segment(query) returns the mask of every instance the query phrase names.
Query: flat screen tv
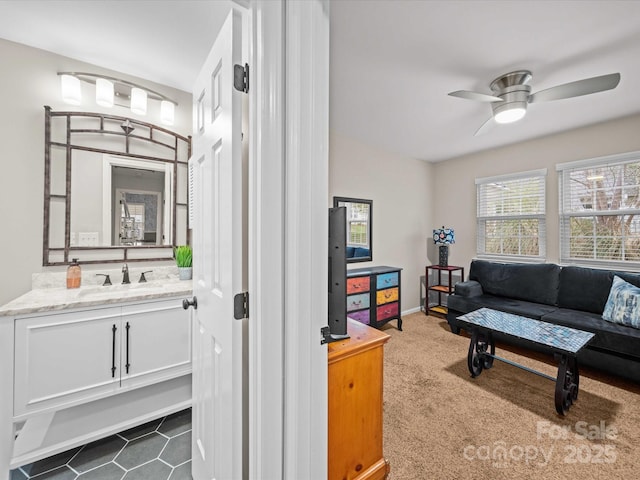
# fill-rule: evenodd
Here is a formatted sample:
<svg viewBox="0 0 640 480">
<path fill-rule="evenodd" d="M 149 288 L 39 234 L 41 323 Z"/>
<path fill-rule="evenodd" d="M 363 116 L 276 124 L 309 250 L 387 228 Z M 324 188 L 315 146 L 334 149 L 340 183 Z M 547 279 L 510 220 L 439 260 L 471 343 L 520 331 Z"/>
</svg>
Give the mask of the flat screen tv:
<svg viewBox="0 0 640 480">
<path fill-rule="evenodd" d="M 346 207 L 329 208 L 328 263 L 328 327 L 323 330 L 323 343 L 328 343 L 349 338 L 347 334 L 347 328 L 346 263 Z"/>
</svg>

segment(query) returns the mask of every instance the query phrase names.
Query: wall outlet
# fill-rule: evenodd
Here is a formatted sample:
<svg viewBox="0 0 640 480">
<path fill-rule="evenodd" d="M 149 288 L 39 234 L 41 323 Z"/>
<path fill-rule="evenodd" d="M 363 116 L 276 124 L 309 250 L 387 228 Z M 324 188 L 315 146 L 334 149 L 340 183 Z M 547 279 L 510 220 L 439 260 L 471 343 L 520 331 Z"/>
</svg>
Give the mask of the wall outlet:
<svg viewBox="0 0 640 480">
<path fill-rule="evenodd" d="M 79 242 L 79 246 L 98 246 L 99 236 L 98 232 L 79 232 L 78 234 Z"/>
</svg>

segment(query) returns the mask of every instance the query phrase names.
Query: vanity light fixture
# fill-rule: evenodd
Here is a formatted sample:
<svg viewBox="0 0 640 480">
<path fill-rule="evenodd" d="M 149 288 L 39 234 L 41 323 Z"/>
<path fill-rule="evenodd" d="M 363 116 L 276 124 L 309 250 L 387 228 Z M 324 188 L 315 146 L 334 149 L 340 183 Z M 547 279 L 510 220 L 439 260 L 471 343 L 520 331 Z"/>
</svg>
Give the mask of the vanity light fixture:
<svg viewBox="0 0 640 480">
<path fill-rule="evenodd" d="M 132 112 L 141 115 L 146 115 L 147 109 L 147 96 L 146 92 L 142 89 L 134 86 L 131 90 L 131 97 L 130 95 L 131 102 L 130 107 Z"/>
<path fill-rule="evenodd" d="M 175 108 L 175 104 L 171 102 L 166 100 L 162 100 L 160 105 L 161 109 L 161 123 L 172 125 L 174 121 Z"/>
<path fill-rule="evenodd" d="M 160 120 L 164 125 L 174 125 L 175 109 L 177 102 L 155 91 L 131 82 L 110 76 L 79 72 L 59 72 L 58 74 L 61 78 L 62 97 L 64 102 L 74 105 L 81 105 L 81 82 L 94 84 L 96 88 L 96 104 L 110 108 L 114 105 L 129 107 L 133 113 L 140 115 L 146 115 L 148 98 L 160 102 Z"/>
<path fill-rule="evenodd" d="M 96 78 L 96 104 L 106 107 L 112 107 L 114 104 L 114 87 L 113 83 L 109 80 L 102 78 Z"/>
<path fill-rule="evenodd" d="M 76 105 L 81 105 L 81 87 L 80 80 L 76 77 L 72 75 L 65 74 L 61 74 L 61 88 L 62 98 L 64 102 L 69 104 Z"/>
</svg>

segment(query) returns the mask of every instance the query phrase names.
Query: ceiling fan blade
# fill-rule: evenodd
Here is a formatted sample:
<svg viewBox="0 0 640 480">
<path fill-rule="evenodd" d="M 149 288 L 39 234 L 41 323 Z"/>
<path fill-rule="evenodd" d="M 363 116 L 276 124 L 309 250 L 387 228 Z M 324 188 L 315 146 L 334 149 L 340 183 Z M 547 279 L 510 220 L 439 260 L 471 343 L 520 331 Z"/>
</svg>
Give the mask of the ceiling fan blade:
<svg viewBox="0 0 640 480">
<path fill-rule="evenodd" d="M 611 74 L 585 79 L 556 86 L 535 93 L 529 96 L 529 103 L 557 100 L 585 95 L 613 89 L 619 84 L 620 78 L 620 72 Z"/>
<path fill-rule="evenodd" d="M 496 125 L 496 123 L 493 116 L 483 123 L 480 127 L 474 134 L 474 136 L 478 136 L 488 132 L 489 131 Z"/>
<path fill-rule="evenodd" d="M 461 91 L 455 91 L 448 94 L 450 96 L 471 100 L 483 102 L 495 102 L 499 101 L 502 102 L 503 100 L 502 98 L 486 94 L 469 91 L 459 90 Z"/>
</svg>

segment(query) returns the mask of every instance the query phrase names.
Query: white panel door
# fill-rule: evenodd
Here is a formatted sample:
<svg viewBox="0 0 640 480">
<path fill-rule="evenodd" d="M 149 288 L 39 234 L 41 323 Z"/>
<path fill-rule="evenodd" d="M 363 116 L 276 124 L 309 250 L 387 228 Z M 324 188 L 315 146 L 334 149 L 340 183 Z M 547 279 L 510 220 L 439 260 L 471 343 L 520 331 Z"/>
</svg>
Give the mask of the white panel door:
<svg viewBox="0 0 640 480">
<path fill-rule="evenodd" d="M 193 390 L 192 475 L 194 480 L 227 479 L 243 479 L 242 465 L 243 399 L 242 382 L 242 322 L 234 319 L 233 298 L 242 289 L 242 208 L 242 154 L 241 149 L 242 93 L 233 89 L 233 64 L 241 64 L 241 18 L 239 13 L 231 10 L 195 83 L 193 92 L 194 106 L 193 154 L 190 161 L 193 177 L 193 288 L 198 307 L 193 310 Z"/>
</svg>

